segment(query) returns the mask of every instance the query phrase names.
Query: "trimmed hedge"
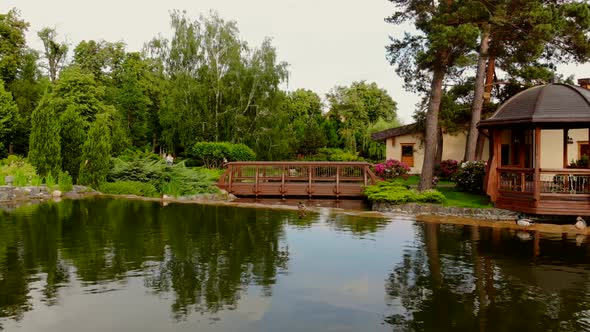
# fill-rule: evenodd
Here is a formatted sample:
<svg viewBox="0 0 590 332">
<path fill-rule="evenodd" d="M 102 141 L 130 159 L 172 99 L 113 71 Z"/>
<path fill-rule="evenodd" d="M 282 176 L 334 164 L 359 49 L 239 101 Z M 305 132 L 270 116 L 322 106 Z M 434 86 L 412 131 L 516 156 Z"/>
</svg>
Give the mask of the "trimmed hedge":
<svg viewBox="0 0 590 332">
<path fill-rule="evenodd" d="M 209 168 L 218 168 L 223 164 L 224 160 L 231 161 L 249 161 L 257 159 L 254 151 L 244 144 L 234 144 L 226 142 L 197 142 L 192 149 L 192 157 L 201 165 L 203 165 Z"/>
<path fill-rule="evenodd" d="M 365 187 L 364 193 L 370 201 L 389 202 L 396 204 L 400 204 L 412 202 L 431 203 L 435 203 L 440 204 L 444 202 L 446 198 L 443 194 L 435 190 L 429 190 L 420 192 L 410 189 L 402 183 L 398 181 L 383 181 L 373 185 Z"/>
<path fill-rule="evenodd" d="M 99 187 L 99 191 L 105 194 L 130 195 L 134 195 L 148 197 L 159 197 L 160 195 L 158 191 L 152 184 L 148 183 L 141 182 L 135 181 L 121 181 L 123 182 L 106 183 L 102 183 Z"/>
</svg>

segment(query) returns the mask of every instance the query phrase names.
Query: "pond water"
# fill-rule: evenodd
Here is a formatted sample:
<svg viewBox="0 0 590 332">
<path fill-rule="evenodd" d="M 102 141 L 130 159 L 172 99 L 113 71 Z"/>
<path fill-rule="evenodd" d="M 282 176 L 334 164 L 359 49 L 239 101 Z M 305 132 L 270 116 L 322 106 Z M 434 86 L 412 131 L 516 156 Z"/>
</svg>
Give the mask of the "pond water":
<svg viewBox="0 0 590 332">
<path fill-rule="evenodd" d="M 569 237 L 540 233 L 532 234 L 492 228 L 419 222 L 409 218 L 362 218 L 349 213 L 331 213 L 328 209 L 299 218 L 296 211 L 174 204 L 163 207 L 157 202 L 93 199 L 43 204 L 0 213 L 0 329 L 7 331 L 432 331 L 582 331 L 590 328 L 590 248 L 585 237 Z"/>
</svg>

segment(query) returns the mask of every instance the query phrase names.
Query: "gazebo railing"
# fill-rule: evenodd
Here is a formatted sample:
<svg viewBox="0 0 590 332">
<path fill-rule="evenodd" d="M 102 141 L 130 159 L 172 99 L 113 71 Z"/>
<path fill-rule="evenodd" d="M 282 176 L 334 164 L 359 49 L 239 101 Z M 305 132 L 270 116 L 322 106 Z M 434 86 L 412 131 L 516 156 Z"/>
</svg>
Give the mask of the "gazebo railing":
<svg viewBox="0 0 590 332">
<path fill-rule="evenodd" d="M 571 195 L 590 194 L 590 170 L 584 169 L 540 169 L 540 181 L 539 185 L 541 194 L 563 194 Z M 497 169 L 498 173 L 498 190 L 505 192 L 524 193 L 531 194 L 535 192 L 535 176 L 534 169 L 530 168 L 502 167 Z"/>
<path fill-rule="evenodd" d="M 517 192 L 528 193 L 533 193 L 535 188 L 534 183 L 534 169 L 530 168 L 503 167 L 497 169 L 499 178 L 498 185 L 498 189 L 501 191 Z"/>
<path fill-rule="evenodd" d="M 541 193 L 562 194 L 568 194 L 572 195 L 581 194 L 590 194 L 590 170 L 582 169 L 541 169 L 541 179 L 540 183 L 541 187 Z"/>
</svg>

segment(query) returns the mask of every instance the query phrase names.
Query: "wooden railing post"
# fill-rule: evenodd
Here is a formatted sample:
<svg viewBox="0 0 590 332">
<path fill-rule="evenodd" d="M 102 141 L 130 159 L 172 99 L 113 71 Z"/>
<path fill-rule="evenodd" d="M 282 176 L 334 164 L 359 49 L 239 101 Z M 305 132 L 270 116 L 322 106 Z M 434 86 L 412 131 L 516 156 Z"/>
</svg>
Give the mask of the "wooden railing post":
<svg viewBox="0 0 590 332">
<path fill-rule="evenodd" d="M 233 177 L 233 165 L 230 165 L 228 166 L 229 170 L 229 180 L 228 189 L 228 193 L 232 193 L 231 192 Z"/>
<path fill-rule="evenodd" d="M 336 166 L 336 195 L 338 199 L 340 192 L 340 165 Z"/>
<path fill-rule="evenodd" d="M 259 190 L 258 191 L 259 182 L 258 184 L 259 178 L 259 173 L 258 175 L 259 170 L 258 166 L 256 166 L 255 171 L 255 195 L 258 196 Z"/>
<path fill-rule="evenodd" d="M 285 165 L 282 165 L 281 172 L 281 194 L 283 198 L 285 193 L 286 192 L 285 187 L 285 172 L 286 168 Z"/>
<path fill-rule="evenodd" d="M 310 198 L 312 195 L 312 167 L 310 164 L 308 167 L 308 192 Z"/>
<path fill-rule="evenodd" d="M 535 129 L 535 174 L 534 179 L 535 177 L 534 186 L 534 206 L 538 208 L 540 201 L 540 180 L 541 176 L 540 172 L 541 154 L 541 128 L 537 126 Z"/>
</svg>

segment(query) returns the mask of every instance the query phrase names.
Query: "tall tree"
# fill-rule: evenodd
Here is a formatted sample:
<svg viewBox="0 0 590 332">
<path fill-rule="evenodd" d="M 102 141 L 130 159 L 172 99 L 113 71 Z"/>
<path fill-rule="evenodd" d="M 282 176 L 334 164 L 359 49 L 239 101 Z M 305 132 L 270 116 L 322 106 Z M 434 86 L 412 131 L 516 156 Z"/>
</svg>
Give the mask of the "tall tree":
<svg viewBox="0 0 590 332">
<path fill-rule="evenodd" d="M 62 165 L 62 169 L 68 172 L 72 177 L 75 184 L 77 182 L 82 156 L 82 148 L 86 139 L 86 135 L 85 128 L 87 125 L 80 115 L 80 113 L 75 104 L 69 104 L 65 112 L 60 115 L 60 128 Z"/>
<path fill-rule="evenodd" d="M 10 90 L 18 108 L 19 115 L 17 128 L 12 133 L 8 139 L 9 145 L 8 145 L 10 153 L 26 154 L 29 146 L 29 137 L 31 129 L 31 116 L 38 103 L 49 84 L 48 80 L 44 78 L 37 64 L 39 57 L 38 52 L 27 48 L 24 54 L 19 67 L 16 78 L 10 86 Z"/>
<path fill-rule="evenodd" d="M 350 87 L 344 86 L 338 86 L 333 89 L 327 94 L 327 98 L 330 105 L 327 117 L 339 123 L 339 134 L 343 139 L 344 147 L 351 152 L 356 153 L 359 147 L 364 156 L 369 157 L 368 150 L 370 144 L 367 140 L 368 134 L 368 129 L 381 119 L 394 125 L 398 123 L 396 111 L 397 111 L 397 104 L 388 94 L 384 89 L 378 87 L 376 83 L 368 83 L 364 81 L 353 82 Z"/>
<path fill-rule="evenodd" d="M 19 66 L 20 67 L 26 47 L 25 34 L 29 26 L 29 24 L 20 19 L 20 14 L 17 9 L 12 9 L 5 14 L 0 14 L 0 79 L 4 81 L 5 86 L 10 86 L 16 77 Z"/>
<path fill-rule="evenodd" d="M 484 71 L 488 61 L 488 70 L 493 70 L 497 61 L 501 69 L 511 76 L 524 76 L 553 75 L 549 69 L 562 62 L 585 62 L 590 56 L 590 38 L 587 33 L 590 29 L 590 4 L 573 1 L 509 0 L 493 1 L 471 1 L 474 22 L 480 26 L 481 33 L 478 64 L 472 106 L 472 114 L 465 156 L 466 160 L 475 160 L 478 133 L 476 125 L 480 118 L 484 97 L 484 84 L 487 76 Z"/>
<path fill-rule="evenodd" d="M 4 84 L 0 80 L 0 143 L 4 146 L 8 146 L 9 142 L 9 138 L 13 132 L 15 132 L 19 122 L 18 117 L 18 109 L 16 104 L 13 100 L 11 93 L 6 91 L 4 88 Z"/>
<path fill-rule="evenodd" d="M 387 47 L 388 57 L 391 64 L 396 66 L 396 70 L 404 79 L 407 85 L 411 85 L 413 80 L 420 76 L 425 76 L 424 71 L 431 73 L 431 82 L 429 92 L 429 102 L 425 125 L 425 152 L 419 186 L 420 190 L 431 189 L 437 149 L 438 115 L 443 92 L 443 85 L 447 72 L 455 65 L 465 61 L 466 53 L 474 47 L 479 31 L 476 26 L 463 16 L 464 1 L 453 1 L 449 0 L 436 3 L 425 2 L 421 0 L 389 0 L 398 7 L 398 12 L 385 20 L 390 23 L 400 24 L 406 21 L 413 21 L 418 33 L 414 35 L 406 34 L 403 39 L 392 39 L 392 43 Z"/>
<path fill-rule="evenodd" d="M 79 183 L 85 185 L 90 185 L 96 188 L 102 183 L 106 181 L 106 177 L 109 171 L 110 167 L 111 139 L 109 124 L 110 120 L 107 114 L 100 114 L 91 126 L 84 144 L 83 149 L 82 161 L 80 165 L 79 178 Z"/>
<path fill-rule="evenodd" d="M 64 65 L 66 60 L 68 49 L 67 43 L 63 42 L 61 43 L 56 41 L 57 33 L 55 29 L 47 27 L 38 32 L 38 37 L 42 40 L 44 48 L 44 56 L 47 62 L 47 68 L 50 81 L 54 82 L 57 78 L 59 72 Z"/>
<path fill-rule="evenodd" d="M 29 160 L 36 169 L 39 176 L 45 176 L 49 174 L 58 175 L 61 168 L 61 157 L 60 134 L 60 130 L 58 118 L 55 113 L 53 106 L 50 101 L 50 95 L 46 93 L 33 113 L 31 117 L 31 131 L 29 153 Z"/>
</svg>

